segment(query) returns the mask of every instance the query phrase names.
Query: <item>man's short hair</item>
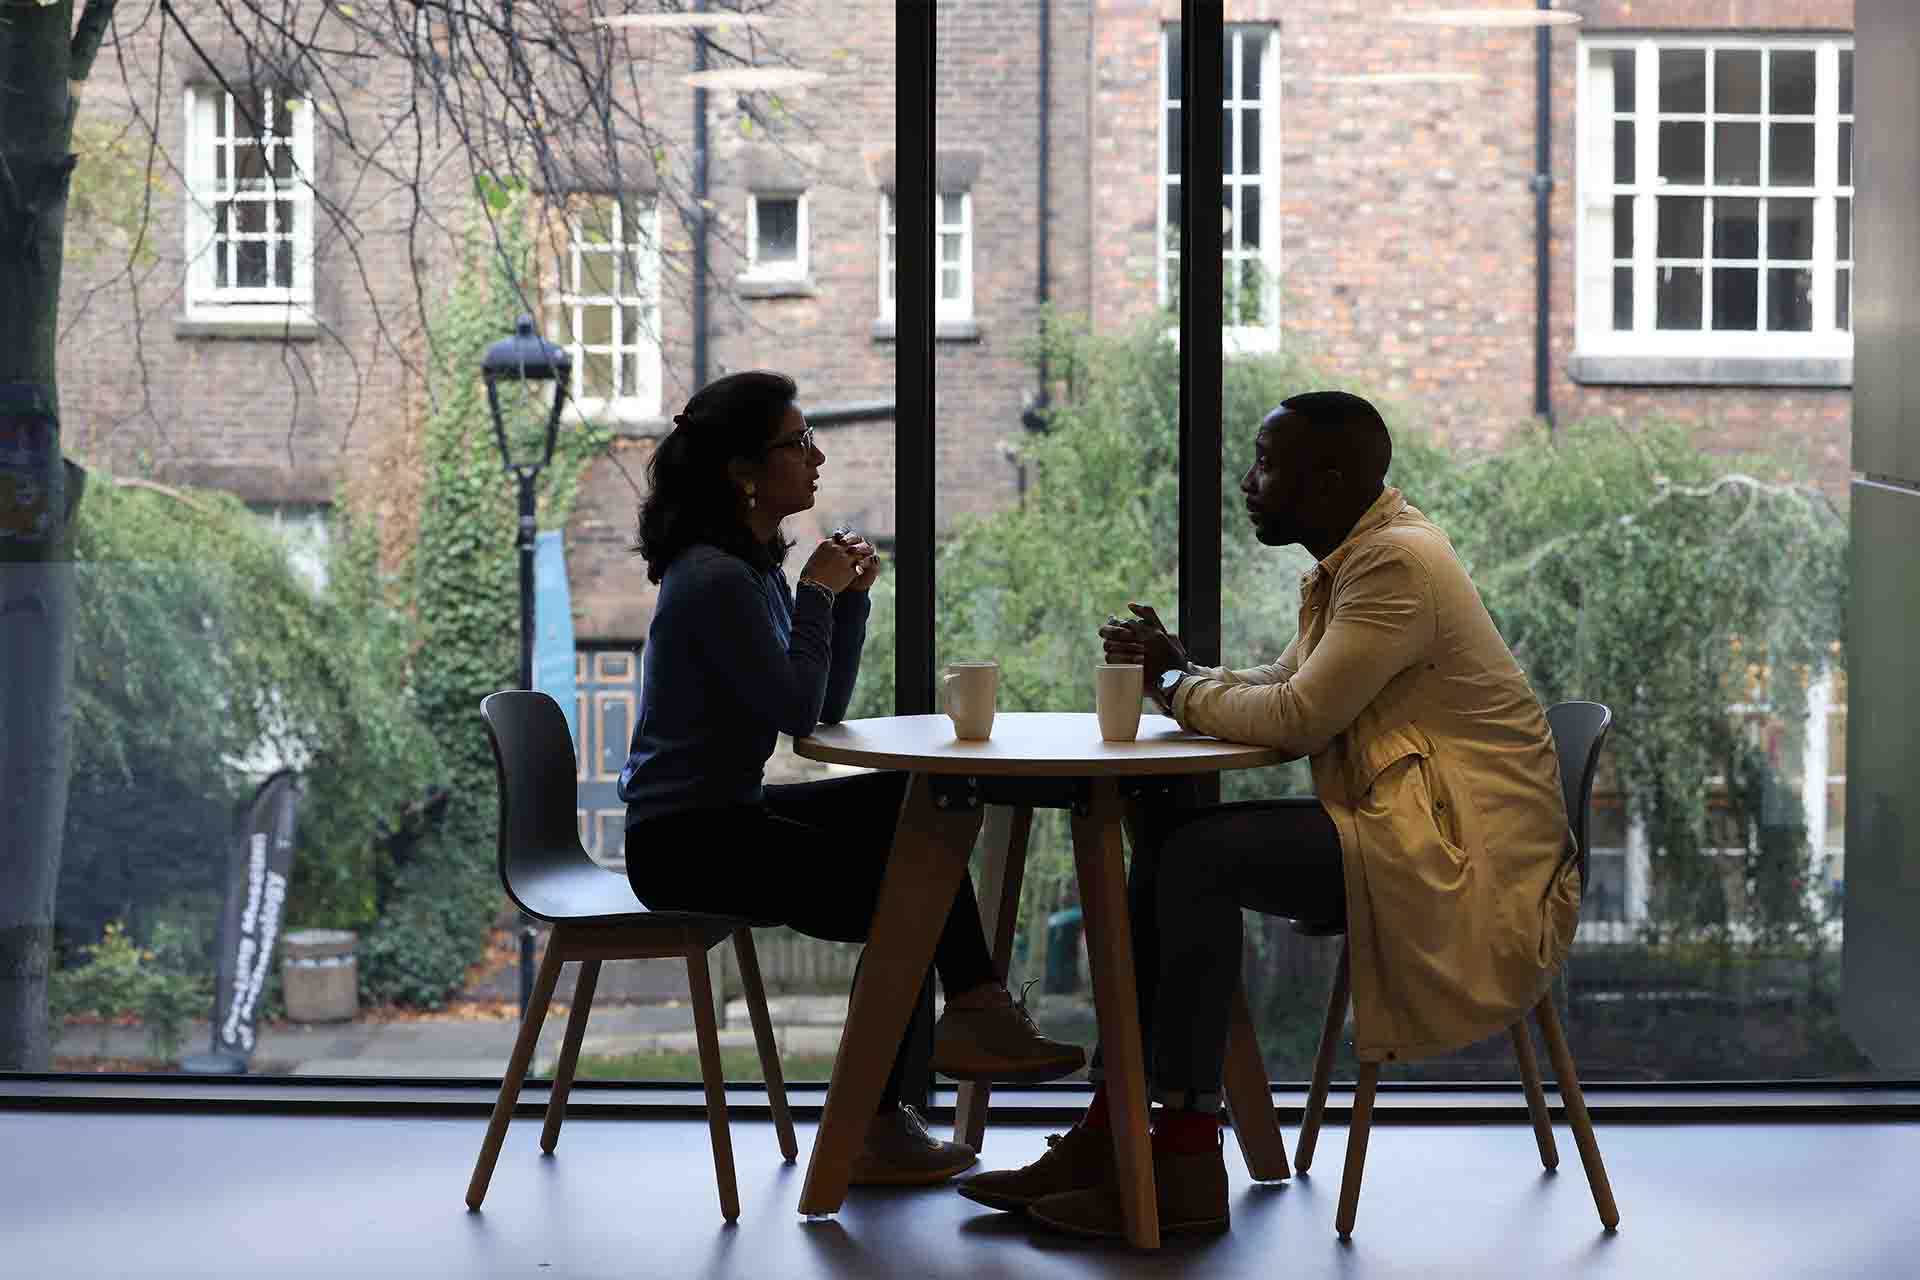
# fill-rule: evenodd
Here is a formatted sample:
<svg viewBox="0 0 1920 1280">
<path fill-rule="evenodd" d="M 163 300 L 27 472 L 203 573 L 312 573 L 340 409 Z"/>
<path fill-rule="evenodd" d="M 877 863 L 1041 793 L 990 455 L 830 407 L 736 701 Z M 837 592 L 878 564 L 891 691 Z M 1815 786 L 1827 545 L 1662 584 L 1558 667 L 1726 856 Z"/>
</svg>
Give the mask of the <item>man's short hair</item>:
<svg viewBox="0 0 1920 1280">
<path fill-rule="evenodd" d="M 1282 401 L 1278 408 L 1306 419 L 1312 429 L 1306 437 L 1320 462 L 1343 472 L 1355 484 L 1371 485 L 1383 482 L 1392 460 L 1392 439 L 1380 414 L 1368 400 L 1345 391 L 1329 390 L 1297 394 Z"/>
</svg>

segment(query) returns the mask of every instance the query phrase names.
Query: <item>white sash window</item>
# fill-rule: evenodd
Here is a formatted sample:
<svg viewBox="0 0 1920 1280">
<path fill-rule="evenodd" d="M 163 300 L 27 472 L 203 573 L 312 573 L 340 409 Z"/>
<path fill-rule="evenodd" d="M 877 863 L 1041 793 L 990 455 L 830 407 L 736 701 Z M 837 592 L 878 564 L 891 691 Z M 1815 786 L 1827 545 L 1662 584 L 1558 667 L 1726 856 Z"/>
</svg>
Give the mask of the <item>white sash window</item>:
<svg viewBox="0 0 1920 1280">
<path fill-rule="evenodd" d="M 313 303 L 314 199 L 311 181 L 315 169 L 311 102 L 274 88 L 248 88 L 236 96 L 216 87 L 192 86 L 186 92 L 187 175 L 189 196 L 186 217 L 187 313 L 190 320 L 307 318 Z"/>
</svg>

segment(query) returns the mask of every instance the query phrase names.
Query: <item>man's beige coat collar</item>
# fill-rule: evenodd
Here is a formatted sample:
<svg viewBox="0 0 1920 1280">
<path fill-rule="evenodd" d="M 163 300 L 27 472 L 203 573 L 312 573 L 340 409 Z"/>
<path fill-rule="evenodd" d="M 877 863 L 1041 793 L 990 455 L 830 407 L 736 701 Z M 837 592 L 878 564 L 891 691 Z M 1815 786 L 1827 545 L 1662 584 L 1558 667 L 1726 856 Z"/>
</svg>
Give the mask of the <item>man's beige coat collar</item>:
<svg viewBox="0 0 1920 1280">
<path fill-rule="evenodd" d="M 1302 575 L 1300 585 L 1303 598 L 1323 574 L 1330 579 L 1359 541 L 1384 525 L 1403 511 L 1408 506 L 1402 490 L 1388 485 L 1336 548 Z"/>
</svg>

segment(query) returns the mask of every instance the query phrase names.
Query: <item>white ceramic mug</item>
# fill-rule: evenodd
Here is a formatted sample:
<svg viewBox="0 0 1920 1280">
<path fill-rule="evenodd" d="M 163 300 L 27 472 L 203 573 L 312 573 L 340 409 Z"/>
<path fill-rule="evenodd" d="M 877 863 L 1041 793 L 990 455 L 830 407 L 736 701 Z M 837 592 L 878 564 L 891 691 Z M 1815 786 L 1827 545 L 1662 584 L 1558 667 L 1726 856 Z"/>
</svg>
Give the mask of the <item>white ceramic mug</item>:
<svg viewBox="0 0 1920 1280">
<path fill-rule="evenodd" d="M 1102 738 L 1107 741 L 1128 742 L 1135 740 L 1142 712 L 1144 668 L 1138 664 L 1102 664 L 1095 669 L 1096 712 Z"/>
<path fill-rule="evenodd" d="M 990 737 L 995 714 L 999 668 L 996 661 L 950 662 L 942 681 L 942 699 L 944 712 L 953 720 L 956 738 L 966 740 L 983 740 Z"/>
</svg>

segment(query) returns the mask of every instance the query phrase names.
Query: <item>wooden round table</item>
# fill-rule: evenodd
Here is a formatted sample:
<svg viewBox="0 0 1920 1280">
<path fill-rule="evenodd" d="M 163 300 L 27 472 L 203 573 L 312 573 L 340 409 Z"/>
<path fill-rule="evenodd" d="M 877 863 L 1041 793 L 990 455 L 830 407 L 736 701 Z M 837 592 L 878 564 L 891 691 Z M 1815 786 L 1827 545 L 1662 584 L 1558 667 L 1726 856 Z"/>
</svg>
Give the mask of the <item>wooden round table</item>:
<svg viewBox="0 0 1920 1280">
<path fill-rule="evenodd" d="M 813 735 L 795 741 L 795 754 L 818 761 L 931 774 L 1024 777 L 1127 777 L 1149 775 L 1179 775 L 1260 767 L 1284 762 L 1289 757 L 1275 749 L 1228 742 L 1187 732 L 1168 716 L 1143 714 L 1135 742 L 1109 742 L 1101 739 L 1096 718 L 1092 713 L 1029 713 L 996 714 L 989 740 L 958 740 L 946 715 L 915 715 L 849 721 L 819 728 Z"/>
<path fill-rule="evenodd" d="M 1282 763 L 1285 752 L 1192 735 L 1165 716 L 1143 715 L 1135 742 L 1105 742 L 1091 713 L 1014 713 L 997 714 L 989 740 L 959 741 L 945 714 L 847 721 L 795 741 L 796 755 L 825 762 L 905 771 L 912 774 L 874 912 L 866 961 L 860 967 L 799 1205 L 809 1217 L 839 1210 L 865 1130 L 983 821 L 988 825 L 988 859 L 980 903 L 998 971 L 1006 973 L 1032 808 L 1069 808 L 1076 866 L 1102 1042 L 1127 1238 L 1138 1247 L 1157 1248 L 1159 1235 L 1148 1135 L 1144 1068 L 1124 878 L 1122 835 L 1128 812 L 1119 780 L 1193 775 Z M 1229 1049 L 1228 1092 L 1241 1140 L 1253 1169 L 1284 1177 L 1285 1159 L 1265 1079 L 1242 1016 Z M 984 1128 L 986 1087 L 965 1084 L 961 1090 L 955 1133 L 978 1147 Z"/>
</svg>

